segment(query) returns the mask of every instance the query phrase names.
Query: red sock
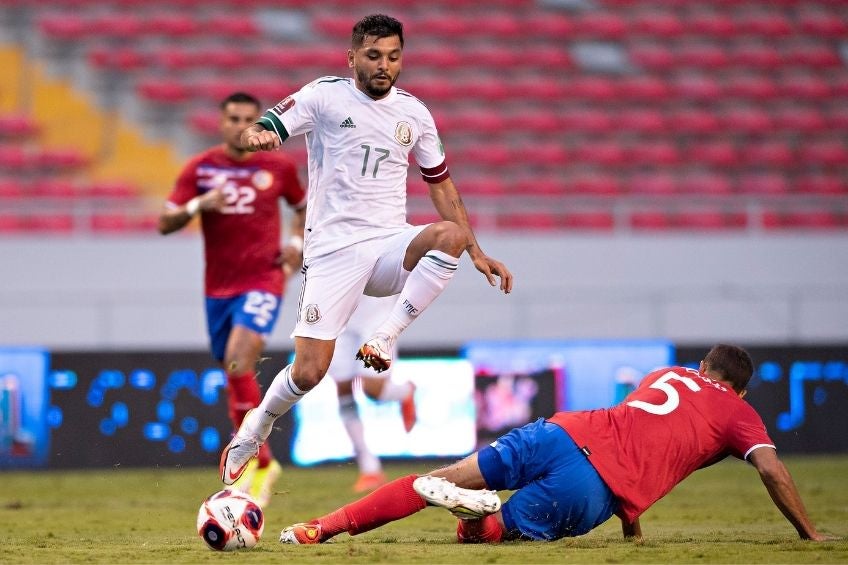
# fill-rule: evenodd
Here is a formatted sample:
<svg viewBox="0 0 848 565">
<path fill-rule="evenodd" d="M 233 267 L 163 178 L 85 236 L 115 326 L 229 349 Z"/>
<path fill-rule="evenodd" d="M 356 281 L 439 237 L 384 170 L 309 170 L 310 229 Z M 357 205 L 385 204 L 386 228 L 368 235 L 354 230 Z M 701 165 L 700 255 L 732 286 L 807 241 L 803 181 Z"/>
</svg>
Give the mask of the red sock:
<svg viewBox="0 0 848 565">
<path fill-rule="evenodd" d="M 247 411 L 258 406 L 261 396 L 259 385 L 254 372 L 249 372 L 239 375 L 228 375 L 228 413 L 236 431 L 241 424 Z M 260 448 L 258 456 L 259 468 L 265 468 L 273 458 L 270 448 L 267 443 Z"/>
<path fill-rule="evenodd" d="M 457 538 L 460 543 L 497 543 L 501 541 L 503 534 L 503 529 L 495 515 L 488 515 L 480 519 L 468 520 L 459 520 L 457 528 Z"/>
<path fill-rule="evenodd" d="M 412 483 L 419 475 L 409 475 L 387 483 L 366 496 L 335 511 L 312 521 L 322 524 L 322 541 L 346 531 L 352 535 L 369 531 L 385 524 L 411 515 L 426 507 L 426 502 L 412 489 Z"/>
</svg>

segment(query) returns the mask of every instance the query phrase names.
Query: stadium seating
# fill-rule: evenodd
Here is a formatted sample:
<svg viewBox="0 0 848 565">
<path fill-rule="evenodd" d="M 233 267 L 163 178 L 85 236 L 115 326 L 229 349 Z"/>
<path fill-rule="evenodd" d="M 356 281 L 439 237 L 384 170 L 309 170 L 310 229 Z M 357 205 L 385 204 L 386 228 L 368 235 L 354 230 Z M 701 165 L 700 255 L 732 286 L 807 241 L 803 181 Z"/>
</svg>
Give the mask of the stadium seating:
<svg viewBox="0 0 848 565">
<path fill-rule="evenodd" d="M 758 3 L 752 0 L 707 2 L 607 0 L 592 2 L 497 0 L 486 4 L 469 0 L 400 0 L 394 4 L 407 27 L 408 47 L 400 86 L 428 103 L 436 119 L 457 184 L 464 193 L 488 203 L 477 224 L 487 228 L 519 230 L 626 229 L 644 230 L 845 229 L 848 206 L 848 69 L 843 39 L 848 35 L 848 3 L 840 1 Z M 157 130 L 175 119 L 197 149 L 217 138 L 216 102 L 235 89 L 251 90 L 270 105 L 319 75 L 348 73 L 344 53 L 353 20 L 371 5 L 364 0 L 313 3 L 302 0 L 172 0 L 42 1 L 37 6 L 9 0 L 46 46 L 45 56 L 75 57 L 107 85 L 123 84 L 139 116 L 159 116 L 150 133 L 172 141 L 174 128 Z M 79 186 L 90 187 L 83 198 L 106 197 L 128 203 L 139 196 L 134 183 L 112 186 L 114 193 L 84 177 L 91 158 L 68 149 L 11 142 L 17 138 L 37 139 L 40 126 L 21 114 L 0 117 L 0 199 L 17 202 L 23 193 L 44 198 L 79 198 Z M 150 224 L 120 209 L 71 223 L 72 228 L 107 232 Z M 410 184 L 411 217 L 421 218 L 427 191 Z M 812 213 L 802 207 L 807 197 L 823 198 L 833 214 Z M 22 187 L 6 182 L 14 170 L 28 178 Z M 30 182 L 45 175 L 59 177 L 35 190 Z M 289 148 L 298 159 L 306 157 L 301 142 Z M 572 199 L 591 206 L 579 214 L 573 212 Z M 53 163 L 52 171 L 36 170 L 45 159 Z M 769 213 L 748 217 L 761 203 Z M 67 226 L 66 221 L 54 219 L 44 225 Z M 18 223 L 2 220 L 3 231 Z"/>
</svg>

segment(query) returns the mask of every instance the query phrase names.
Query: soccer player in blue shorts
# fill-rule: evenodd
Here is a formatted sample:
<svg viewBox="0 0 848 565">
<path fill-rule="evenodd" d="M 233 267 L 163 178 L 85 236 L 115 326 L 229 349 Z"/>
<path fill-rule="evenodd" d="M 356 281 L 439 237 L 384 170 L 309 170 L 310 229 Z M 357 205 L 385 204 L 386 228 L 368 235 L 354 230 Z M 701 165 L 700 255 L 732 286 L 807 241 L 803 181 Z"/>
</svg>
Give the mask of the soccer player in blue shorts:
<svg viewBox="0 0 848 565">
<path fill-rule="evenodd" d="M 421 476 L 409 475 L 387 484 L 367 496 L 319 518 L 284 528 L 279 541 L 286 544 L 318 544 L 340 533 L 358 534 L 414 513 L 429 505 L 444 507 L 458 517 L 457 539 L 465 544 L 520 539 L 546 541 L 585 534 L 615 515 L 621 519 L 624 538 L 642 538 L 639 516 L 693 471 L 715 463 L 730 455 L 749 461 L 756 469 L 771 498 L 803 539 L 821 541 L 835 538 L 819 533 L 810 521 L 793 480 L 778 456 L 762 420 L 743 398 L 754 367 L 746 351 L 731 345 L 716 345 L 696 369 L 669 367 L 651 372 L 623 402 L 611 408 L 577 412 L 561 412 L 510 431 L 485 448 L 455 464 Z M 503 505 L 496 493 L 500 490 L 516 491 Z"/>
</svg>

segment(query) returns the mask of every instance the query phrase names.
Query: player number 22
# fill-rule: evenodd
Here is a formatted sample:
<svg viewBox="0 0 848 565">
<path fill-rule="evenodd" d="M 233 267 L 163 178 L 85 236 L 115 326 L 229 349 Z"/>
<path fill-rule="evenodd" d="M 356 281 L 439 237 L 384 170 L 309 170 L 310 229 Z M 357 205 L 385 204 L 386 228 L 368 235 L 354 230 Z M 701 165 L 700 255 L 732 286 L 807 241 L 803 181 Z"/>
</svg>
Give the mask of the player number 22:
<svg viewBox="0 0 848 565">
<path fill-rule="evenodd" d="M 700 386 L 691 378 L 679 375 L 673 371 L 669 371 L 663 375 L 648 387 L 663 391 L 667 397 L 665 401 L 661 404 L 654 404 L 638 400 L 628 402 L 627 405 L 657 415 L 665 415 L 670 413 L 676 409 L 680 402 L 679 394 L 677 390 L 671 385 L 669 381 L 674 380 L 680 381 L 693 392 L 697 392 L 701 390 Z"/>
<path fill-rule="evenodd" d="M 388 157 L 391 152 L 387 149 L 375 147 L 373 149 L 375 154 L 381 155 L 375 159 L 373 167 L 372 178 L 376 178 L 380 163 Z M 370 145 L 364 144 L 359 146 L 365 150 L 362 167 L 361 175 L 365 176 L 369 167 L 369 160 L 372 148 Z"/>
</svg>

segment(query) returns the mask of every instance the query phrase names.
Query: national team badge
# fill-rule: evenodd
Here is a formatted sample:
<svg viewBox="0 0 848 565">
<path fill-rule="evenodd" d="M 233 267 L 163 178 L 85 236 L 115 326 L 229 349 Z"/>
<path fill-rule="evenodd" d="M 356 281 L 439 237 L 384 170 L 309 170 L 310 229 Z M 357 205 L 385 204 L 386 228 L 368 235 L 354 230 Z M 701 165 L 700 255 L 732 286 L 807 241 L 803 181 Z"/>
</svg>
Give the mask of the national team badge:
<svg viewBox="0 0 848 565">
<path fill-rule="evenodd" d="M 287 111 L 295 105 L 295 100 L 290 96 L 283 100 L 273 107 L 272 111 L 278 115 L 281 115 Z"/>
<path fill-rule="evenodd" d="M 321 315 L 317 305 L 315 304 L 310 304 L 305 307 L 304 313 L 304 321 L 309 324 L 315 324 L 321 319 Z"/>
<path fill-rule="evenodd" d="M 405 146 L 409 146 L 412 142 L 412 129 L 409 123 L 402 121 L 397 124 L 394 138 L 402 145 Z"/>
<path fill-rule="evenodd" d="M 273 181 L 273 177 L 272 173 L 266 170 L 262 170 L 260 169 L 253 174 L 251 181 L 254 186 L 259 190 L 265 190 L 271 187 Z"/>
</svg>

